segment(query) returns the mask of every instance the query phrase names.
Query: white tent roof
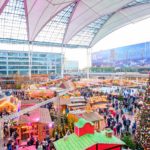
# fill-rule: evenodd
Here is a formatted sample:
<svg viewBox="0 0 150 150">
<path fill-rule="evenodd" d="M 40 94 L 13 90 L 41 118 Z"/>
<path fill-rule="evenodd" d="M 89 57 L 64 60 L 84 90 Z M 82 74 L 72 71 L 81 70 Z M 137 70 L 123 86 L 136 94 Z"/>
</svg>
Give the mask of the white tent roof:
<svg viewBox="0 0 150 150">
<path fill-rule="evenodd" d="M 16 43 L 18 39 L 23 41 L 20 42 L 29 41 L 34 41 L 44 43 L 54 43 L 59 44 L 84 46 L 91 47 L 107 35 L 116 30 L 120 28 L 133 22 L 141 20 L 149 16 L 150 12 L 150 0 L 16 0 L 0 0 L 0 40 L 5 41 L 9 39 L 10 41 L 15 40 Z"/>
<path fill-rule="evenodd" d="M 72 16 L 70 20 L 64 41 L 66 43 L 77 33 L 86 26 L 90 23 L 94 21 L 102 16 L 110 14 L 117 11 L 123 7 L 125 5 L 132 1 L 133 0 L 113 0 L 113 2 L 109 0 L 93 0 L 95 1 L 87 0 L 83 0 L 79 1 L 75 11 Z"/>
<path fill-rule="evenodd" d="M 117 13 L 112 16 L 103 27 L 102 27 L 94 38 L 91 44 L 92 47 L 95 44 L 104 37 L 114 31 L 118 29 L 131 23 L 134 23 L 135 22 L 143 19 L 149 17 L 150 11 L 150 4 L 146 4 L 144 5 L 131 7 L 130 9 L 130 7 L 123 10 L 121 10 Z"/>
<path fill-rule="evenodd" d="M 25 0 L 25 7 L 27 20 L 28 32 L 28 37 L 29 41 L 33 41 L 37 35 L 46 24 L 55 16 L 56 16 L 56 14 L 62 10 L 67 6 L 68 6 L 73 2 L 69 0 L 50 0 Z"/>
</svg>

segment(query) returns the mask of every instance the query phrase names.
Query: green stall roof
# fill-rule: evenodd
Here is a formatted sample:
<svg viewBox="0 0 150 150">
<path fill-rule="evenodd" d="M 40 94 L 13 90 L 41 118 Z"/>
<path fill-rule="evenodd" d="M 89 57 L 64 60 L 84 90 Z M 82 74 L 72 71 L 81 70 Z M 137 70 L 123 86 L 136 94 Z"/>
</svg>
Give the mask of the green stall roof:
<svg viewBox="0 0 150 150">
<path fill-rule="evenodd" d="M 103 131 L 99 133 L 100 132 L 96 132 L 93 134 L 87 134 L 80 137 L 79 137 L 74 133 L 68 136 L 66 140 L 63 139 L 65 138 L 62 138 L 59 140 L 55 142 L 54 141 L 54 145 L 56 149 L 57 150 L 84 150 L 89 147 L 91 146 L 99 143 L 100 144 L 112 144 L 125 145 L 125 143 L 119 139 L 117 137 L 113 136 L 111 138 L 106 136 L 106 134 L 107 130 L 105 130 Z"/>
<path fill-rule="evenodd" d="M 93 123 L 82 118 L 80 118 L 76 124 L 75 122 L 75 126 L 79 127 L 77 128 L 82 128 L 86 123 L 90 123 L 93 127 L 94 124 Z"/>
</svg>

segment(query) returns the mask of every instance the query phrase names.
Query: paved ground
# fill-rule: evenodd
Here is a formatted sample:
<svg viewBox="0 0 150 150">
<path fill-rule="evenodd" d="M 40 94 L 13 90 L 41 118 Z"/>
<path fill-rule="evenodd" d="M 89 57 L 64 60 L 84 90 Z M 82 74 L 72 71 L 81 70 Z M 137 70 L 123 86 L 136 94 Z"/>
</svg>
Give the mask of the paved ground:
<svg viewBox="0 0 150 150">
<path fill-rule="evenodd" d="M 27 147 L 23 147 L 25 148 L 20 147 L 19 150 L 36 150 L 35 146 L 29 146 Z"/>
</svg>

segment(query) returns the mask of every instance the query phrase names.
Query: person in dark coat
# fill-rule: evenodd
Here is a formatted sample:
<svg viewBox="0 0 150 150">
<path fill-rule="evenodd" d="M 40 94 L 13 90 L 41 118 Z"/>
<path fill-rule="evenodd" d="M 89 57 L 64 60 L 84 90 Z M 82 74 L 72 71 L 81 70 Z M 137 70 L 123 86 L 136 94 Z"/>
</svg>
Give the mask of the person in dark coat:
<svg viewBox="0 0 150 150">
<path fill-rule="evenodd" d="M 131 122 L 128 118 L 126 121 L 126 126 L 128 132 L 129 130 L 129 129 Z"/>
<path fill-rule="evenodd" d="M 12 140 L 9 140 L 7 144 L 7 150 L 12 150 Z"/>
<path fill-rule="evenodd" d="M 117 131 L 117 135 L 120 135 L 122 126 L 122 124 L 123 123 L 119 122 L 116 127 Z"/>
<path fill-rule="evenodd" d="M 39 140 L 37 139 L 35 144 L 36 148 L 37 150 L 39 146 Z"/>
<path fill-rule="evenodd" d="M 19 135 L 17 132 L 18 131 L 14 131 L 14 137 L 13 135 L 14 139 L 15 141 Z"/>
<path fill-rule="evenodd" d="M 110 127 L 110 118 L 107 118 L 107 126 Z"/>
<path fill-rule="evenodd" d="M 116 114 L 116 120 L 118 124 L 119 121 L 119 113 Z"/>
</svg>

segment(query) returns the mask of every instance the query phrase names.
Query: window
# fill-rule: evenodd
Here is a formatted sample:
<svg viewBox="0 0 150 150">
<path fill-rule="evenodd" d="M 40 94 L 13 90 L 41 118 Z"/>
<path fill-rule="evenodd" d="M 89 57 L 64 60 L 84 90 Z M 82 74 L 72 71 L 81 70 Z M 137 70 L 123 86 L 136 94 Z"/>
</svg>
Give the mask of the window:
<svg viewBox="0 0 150 150">
<path fill-rule="evenodd" d="M 7 74 L 6 71 L 0 71 L 0 75 L 6 75 Z"/>
<path fill-rule="evenodd" d="M 8 56 L 13 56 L 17 57 L 18 55 L 18 53 L 14 53 L 10 52 L 9 51 Z"/>
<path fill-rule="evenodd" d="M 19 53 L 19 56 L 22 57 L 28 57 L 28 53 Z"/>
<path fill-rule="evenodd" d="M 6 66 L 0 66 L 0 69 L 6 69 Z"/>
</svg>

